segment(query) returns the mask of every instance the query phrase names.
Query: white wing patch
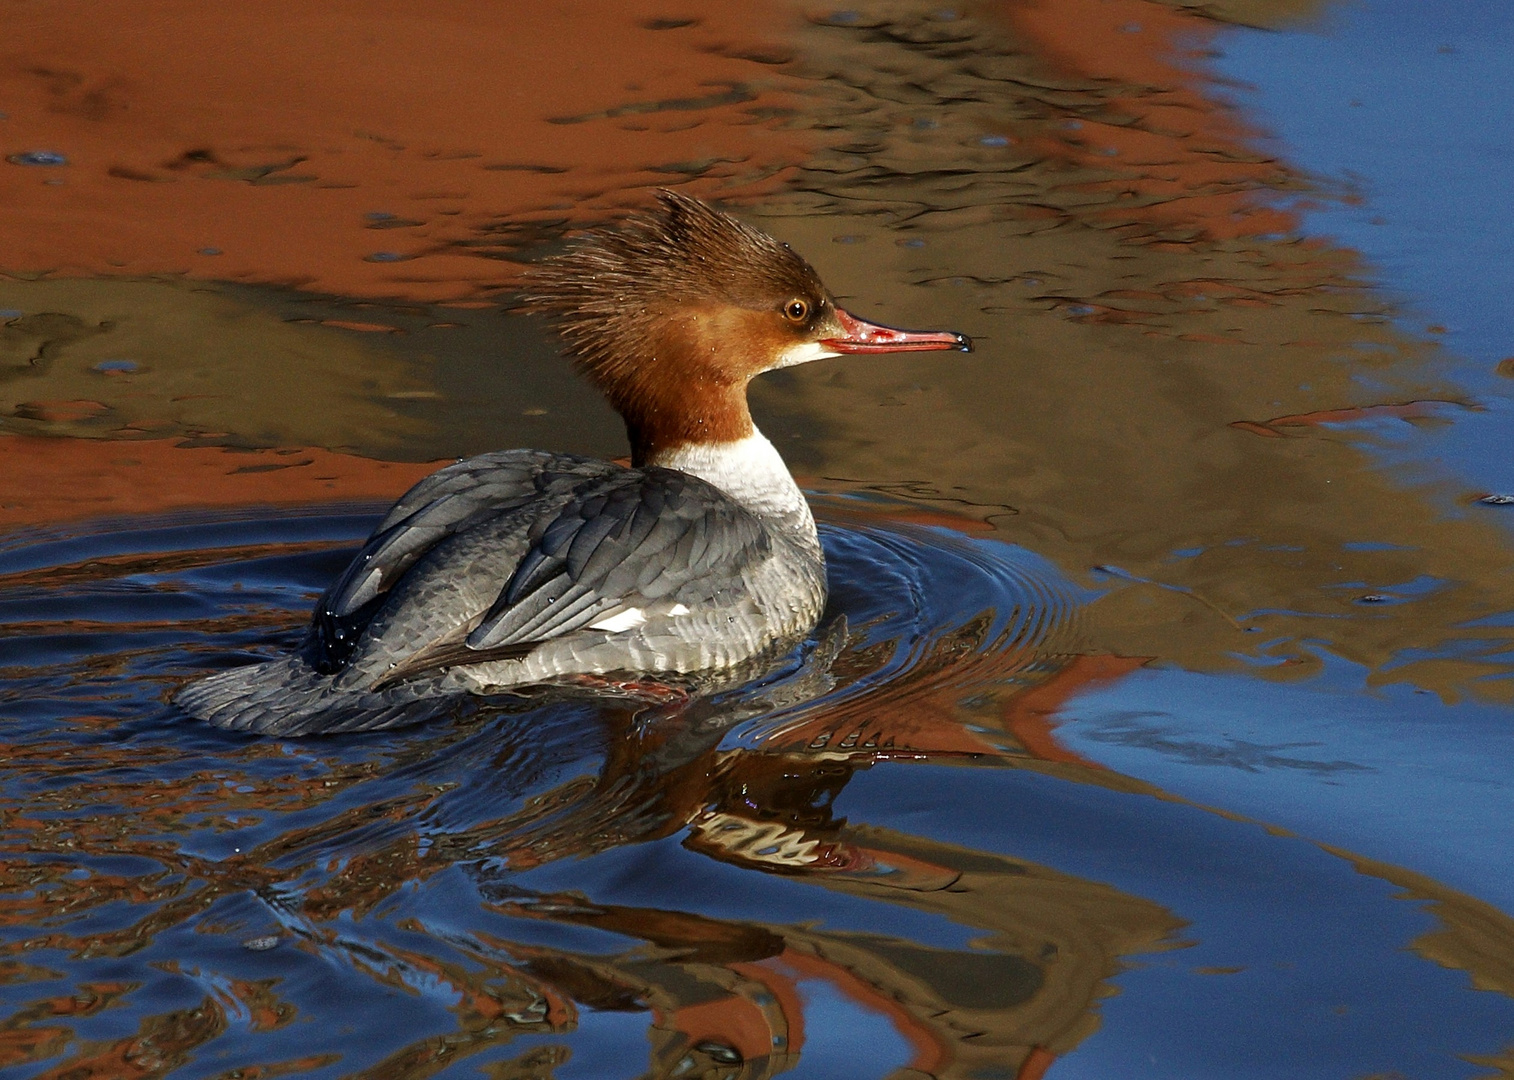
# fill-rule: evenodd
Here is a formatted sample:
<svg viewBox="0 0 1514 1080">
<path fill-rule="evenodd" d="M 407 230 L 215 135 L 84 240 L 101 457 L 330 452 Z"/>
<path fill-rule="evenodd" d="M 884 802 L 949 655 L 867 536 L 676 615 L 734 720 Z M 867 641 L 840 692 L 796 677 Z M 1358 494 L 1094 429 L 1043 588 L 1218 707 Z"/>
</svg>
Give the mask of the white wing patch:
<svg viewBox="0 0 1514 1080">
<path fill-rule="evenodd" d="M 646 616 L 640 608 L 629 608 L 591 624 L 589 628 L 612 632 L 618 632 L 635 628 L 646 622 Z"/>
<path fill-rule="evenodd" d="M 648 620 L 648 614 L 641 608 L 628 608 L 606 617 L 594 623 L 590 624 L 590 628 L 613 633 L 633 629 L 642 625 Z M 690 609 L 682 603 L 676 603 L 664 613 L 669 616 L 681 616 L 689 613 Z"/>
</svg>

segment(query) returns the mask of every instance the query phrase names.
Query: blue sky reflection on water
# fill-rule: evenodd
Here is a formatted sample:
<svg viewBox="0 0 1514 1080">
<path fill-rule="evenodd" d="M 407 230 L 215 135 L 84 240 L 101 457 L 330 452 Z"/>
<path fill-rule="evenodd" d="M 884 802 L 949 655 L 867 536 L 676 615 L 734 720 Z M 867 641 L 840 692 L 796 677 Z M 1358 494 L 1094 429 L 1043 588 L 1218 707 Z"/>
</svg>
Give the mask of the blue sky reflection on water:
<svg viewBox="0 0 1514 1080">
<path fill-rule="evenodd" d="M 1389 465 L 1431 489 L 1445 512 L 1514 517 L 1498 508 L 1463 508 L 1468 494 L 1514 491 L 1514 382 L 1493 372 L 1499 360 L 1514 355 L 1509 319 L 1514 288 L 1514 71 L 1514 6 L 1496 0 L 1437 6 L 1413 0 L 1374 0 L 1336 6 L 1315 24 L 1278 33 L 1235 29 L 1218 38 L 1217 73 L 1246 86 L 1233 99 L 1268 137 L 1265 146 L 1339 195 L 1301 213 L 1301 232 L 1361 251 L 1368 279 L 1396 301 L 1403 330 L 1443 345 L 1447 374 L 1483 411 L 1458 414 L 1453 424 L 1402 434 L 1379 448 Z M 1402 684 L 1369 689 L 1361 667 L 1327 657 L 1324 674 L 1301 685 L 1152 668 L 1074 699 L 1063 711 L 1058 737 L 1079 754 L 1179 795 L 1432 876 L 1449 886 L 1514 911 L 1514 788 L 1508 780 L 1514 745 L 1507 706 L 1451 702 Z M 1487 1075 L 1457 1055 L 1498 1050 L 1444 1037 L 1447 1018 L 1460 1015 L 1470 1036 L 1508 1025 L 1509 999 L 1471 990 L 1465 973 L 1440 970 L 1404 949 L 1400 963 L 1336 941 L 1330 954 L 1387 966 L 1351 977 L 1401 992 L 1410 985 L 1423 1011 L 1395 1016 L 1388 1000 L 1350 1002 L 1332 1039 L 1307 1008 L 1268 1008 L 1262 966 L 1229 977 L 1199 1033 L 1176 1007 L 1196 993 L 1190 965 L 1247 962 L 1194 955 L 1143 966 L 1118 980 L 1128 993 L 1104 1005 L 1107 1028 L 1057 1073 L 1070 1078 L 1142 1070 L 1151 1075 L 1183 1075 L 1184 1062 L 1171 1058 L 1213 1044 L 1191 1062 L 1246 1059 L 1232 1039 L 1257 1035 L 1242 1018 L 1250 1003 L 1282 1021 L 1264 1055 L 1273 1076 L 1285 1055 L 1302 1075 L 1352 1075 L 1374 1066 L 1410 1076 Z M 1307 929 L 1292 943 L 1272 937 L 1291 917 L 1273 908 L 1248 931 L 1242 921 L 1219 933 L 1239 908 L 1215 889 L 1161 897 L 1188 919 L 1195 939 L 1227 942 L 1258 963 L 1270 947 L 1307 954 Z M 1416 907 L 1385 889 L 1364 934 L 1409 944 Z M 1294 916 L 1346 924 L 1344 891 L 1306 886 Z M 1322 971 L 1310 994 L 1326 1011 L 1337 991 Z M 1167 1025 L 1183 1025 L 1182 1038 L 1150 1039 Z M 1159 813 L 1142 813 L 1144 829 L 1160 831 Z"/>
<path fill-rule="evenodd" d="M 1371 857 L 1416 868 L 1442 883 L 1514 909 L 1514 871 L 1508 860 L 1514 824 L 1514 789 L 1508 782 L 1508 763 L 1514 759 L 1514 734 L 1506 706 L 1466 702 L 1447 707 L 1437 697 L 1400 685 L 1366 691 L 1359 667 L 1332 660 L 1324 676 L 1303 685 L 1279 685 L 1252 679 L 1158 670 L 1139 671 L 1110 692 L 1085 695 L 1069 705 L 1057 734 L 1068 746 L 1123 773 L 1138 776 L 1204 804 L 1217 805 Z"/>
<path fill-rule="evenodd" d="M 1514 1002 L 1502 994 L 1472 992 L 1466 972 L 1437 966 L 1406 947 L 1437 924 L 1421 905 L 1303 837 L 1282 836 L 1193 807 L 1139 795 L 1092 789 L 1020 771 L 910 767 L 915 804 L 902 810 L 914 832 L 950 836 L 952 841 L 1037 862 L 1159 902 L 1186 922 L 1171 950 L 1130 957 L 1115 983 L 1122 992 L 1100 1003 L 1100 1031 L 1054 1067 L 1055 1078 L 1228 1076 L 1233 1077 L 1486 1076 L 1457 1055 L 1497 1053 L 1499 1032 L 1514 1026 Z M 901 826 L 897 781 L 887 768 L 860 774 L 839 798 L 837 810 L 874 825 Z"/>
<path fill-rule="evenodd" d="M 1276 136 L 1269 149 L 1318 177 L 1351 180 L 1366 200 L 1356 207 L 1335 200 L 1303 216 L 1303 231 L 1361 250 L 1375 281 L 1401 301 L 1404 326 L 1415 333 L 1441 322 L 1453 377 L 1487 408 L 1439 429 L 1419 429 L 1391 452 L 1443 477 L 1448 513 L 1457 487 L 1514 488 L 1510 382 L 1491 373 L 1495 360 L 1514 353 L 1514 335 L 1506 325 L 1514 278 L 1514 217 L 1514 145 L 1498 135 L 1514 130 L 1514 6 L 1489 0 L 1448 7 L 1400 0 L 1338 6 L 1316 25 L 1286 32 L 1235 30 L 1220 38 L 1222 74 L 1255 87 L 1237 98 L 1255 124 Z M 1301 686 L 1153 669 L 1072 702 L 1058 734 L 1080 753 L 1189 797 L 1293 828 L 1311 837 L 1413 867 L 1488 901 L 1514 907 L 1514 873 L 1506 861 L 1514 825 L 1514 795 L 1507 778 L 1511 739 L 1507 707 L 1463 703 L 1451 706 L 1402 685 L 1368 691 L 1360 668 L 1334 660 L 1323 677 Z"/>
<path fill-rule="evenodd" d="M 1514 284 L 1514 68 L 1514 7 L 1502 0 L 1473 0 L 1447 5 L 1408 0 L 1368 0 L 1335 6 L 1316 26 L 1280 33 L 1240 30 L 1220 37 L 1219 72 L 1252 88 L 1236 92 L 1235 100 L 1271 138 L 1268 148 L 1336 190 L 1360 197 L 1349 203 L 1336 198 L 1302 215 L 1306 235 L 1328 237 L 1363 254 L 1373 279 L 1402 304 L 1402 325 L 1411 334 L 1439 338 L 1450 356 L 1455 379 L 1486 409 L 1423 437 L 1418 457 L 1487 491 L 1514 491 L 1514 381 L 1492 374 L 1497 361 L 1514 355 L 1514 333 L 1508 328 Z"/>
</svg>

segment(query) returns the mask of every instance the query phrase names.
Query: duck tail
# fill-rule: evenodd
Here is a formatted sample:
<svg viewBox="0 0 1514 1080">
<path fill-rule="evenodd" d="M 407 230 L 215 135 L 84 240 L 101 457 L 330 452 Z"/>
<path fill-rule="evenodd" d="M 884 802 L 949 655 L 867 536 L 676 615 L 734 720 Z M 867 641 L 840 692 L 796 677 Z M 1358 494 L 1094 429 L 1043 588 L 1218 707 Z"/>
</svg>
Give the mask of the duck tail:
<svg viewBox="0 0 1514 1080">
<path fill-rule="evenodd" d="M 336 689 L 330 676 L 322 675 L 298 655 L 230 670 L 195 680 L 179 690 L 172 701 L 184 711 L 221 729 L 280 736 L 297 736 L 380 730 L 410 725 L 467 709 L 471 695 L 424 693 L 418 686 L 404 684 L 381 691 Z"/>
</svg>

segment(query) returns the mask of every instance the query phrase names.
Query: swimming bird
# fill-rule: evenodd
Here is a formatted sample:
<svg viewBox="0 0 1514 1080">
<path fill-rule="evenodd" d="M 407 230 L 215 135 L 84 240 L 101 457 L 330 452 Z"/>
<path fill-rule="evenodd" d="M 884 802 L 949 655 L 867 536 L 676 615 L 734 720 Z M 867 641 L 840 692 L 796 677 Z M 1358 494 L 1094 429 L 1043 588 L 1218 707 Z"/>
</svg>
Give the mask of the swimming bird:
<svg viewBox="0 0 1514 1080">
<path fill-rule="evenodd" d="M 747 402 L 748 382 L 763 372 L 847 354 L 972 349 L 964 334 L 899 330 L 862 320 L 839 307 L 812 267 L 787 245 L 696 199 L 662 191 L 656 209 L 585 237 L 534 265 L 527 278 L 526 307 L 555 318 L 577 367 L 623 417 L 631 448 L 631 466 L 537 449 L 490 452 L 440 469 L 401 497 L 317 604 L 303 645 L 292 655 L 204 677 L 185 686 L 174 699 L 185 711 L 222 728 L 282 735 L 380 729 L 425 720 L 456 694 L 494 695 L 548 684 L 616 688 L 675 683 L 679 677 L 731 671 L 797 642 L 815 626 L 826 600 L 825 564 L 811 509 L 776 449 L 754 426 Z"/>
</svg>

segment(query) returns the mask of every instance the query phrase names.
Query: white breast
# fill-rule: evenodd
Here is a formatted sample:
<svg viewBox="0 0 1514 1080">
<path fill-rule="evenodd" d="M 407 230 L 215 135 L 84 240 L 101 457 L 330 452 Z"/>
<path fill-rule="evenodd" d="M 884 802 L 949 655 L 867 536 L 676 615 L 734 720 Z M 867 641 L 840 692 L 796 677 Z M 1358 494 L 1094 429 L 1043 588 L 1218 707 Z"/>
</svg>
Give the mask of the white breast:
<svg viewBox="0 0 1514 1080">
<path fill-rule="evenodd" d="M 797 513 L 814 530 L 808 505 L 778 452 L 760 432 L 754 430 L 751 436 L 731 442 L 689 444 L 657 456 L 651 463 L 689 473 L 709 482 L 749 509 L 761 515 L 786 519 Z"/>
</svg>

